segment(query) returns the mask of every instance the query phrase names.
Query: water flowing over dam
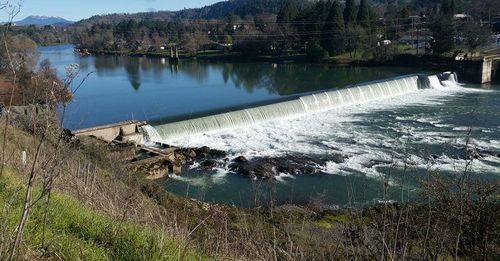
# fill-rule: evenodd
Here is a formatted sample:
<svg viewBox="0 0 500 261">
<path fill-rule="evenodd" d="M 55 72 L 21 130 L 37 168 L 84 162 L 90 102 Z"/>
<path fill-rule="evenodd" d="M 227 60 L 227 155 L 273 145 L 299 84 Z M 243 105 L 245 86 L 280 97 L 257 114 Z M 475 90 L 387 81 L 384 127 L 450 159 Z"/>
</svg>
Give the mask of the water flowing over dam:
<svg viewBox="0 0 500 261">
<path fill-rule="evenodd" d="M 209 133 L 227 129 L 240 128 L 271 121 L 273 120 L 294 118 L 347 106 L 351 106 L 355 105 L 416 92 L 420 89 L 433 88 L 443 88 L 449 84 L 456 84 L 456 75 L 453 73 L 444 73 L 439 75 L 411 75 L 373 82 L 366 83 L 342 89 L 332 90 L 305 95 L 292 100 L 261 106 L 203 117 L 153 126 L 147 126 L 143 128 L 147 140 L 154 142 L 163 142 L 173 138 L 182 137 L 197 134 Z"/>
</svg>

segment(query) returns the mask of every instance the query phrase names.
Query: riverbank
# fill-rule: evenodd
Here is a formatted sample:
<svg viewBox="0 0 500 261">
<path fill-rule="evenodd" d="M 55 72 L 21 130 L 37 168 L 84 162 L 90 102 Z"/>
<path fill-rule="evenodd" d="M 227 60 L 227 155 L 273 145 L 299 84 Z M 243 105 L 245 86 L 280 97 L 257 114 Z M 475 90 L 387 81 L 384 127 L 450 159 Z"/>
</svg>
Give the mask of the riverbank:
<svg viewBox="0 0 500 261">
<path fill-rule="evenodd" d="M 188 260 L 192 258 L 237 259 L 266 260 L 273 256 L 278 259 L 294 259 L 304 257 L 316 260 L 347 259 L 353 258 L 372 259 L 388 254 L 387 248 L 391 249 L 391 255 L 419 259 L 430 258 L 429 253 L 438 258 L 450 258 L 454 256 L 456 230 L 460 232 L 458 258 L 494 258 L 499 245 L 498 215 L 500 210 L 495 194 L 498 184 L 481 185 L 490 187 L 478 197 L 464 199 L 453 190 L 455 179 L 443 184 L 438 176 L 430 175 L 432 182 L 425 192 L 432 204 L 432 218 L 429 226 L 428 218 L 431 213 L 425 202 L 392 204 L 388 200 L 368 208 L 336 210 L 325 208 L 320 197 L 303 206 L 292 205 L 270 206 L 251 209 L 236 208 L 228 205 L 210 204 L 199 201 L 177 197 L 165 191 L 161 183 L 148 181 L 136 173 L 129 172 L 110 158 L 107 146 L 97 143 L 84 145 L 71 142 L 57 148 L 62 152 L 54 170 L 61 173 L 56 180 L 50 205 L 44 204 L 45 200 L 36 205 L 26 233 L 22 256 L 32 260 L 60 257 L 82 258 L 99 257 L 114 259 L 122 257 L 132 257 L 136 260 L 167 259 Z M 7 227 L 9 231 L 14 229 L 22 201 L 11 199 L 21 197 L 25 189 L 26 168 L 19 164 L 17 157 L 9 157 L 6 162 L 8 167 L 1 179 L 1 199 L 9 202 L 7 210 L 0 215 L 0 220 L 12 220 Z M 28 164 L 32 164 L 36 149 L 31 145 L 39 142 L 38 138 L 14 126 L 8 126 L 7 140 L 1 140 L 7 147 L 11 155 L 21 155 L 23 150 L 27 150 Z M 39 157 L 42 162 L 53 157 L 56 144 L 47 140 Z M 428 232 L 426 238 L 420 232 L 424 227 Z M 471 240 L 477 240 L 478 244 L 471 246 Z M 42 184 L 43 180 L 37 179 L 37 184 Z M 45 231 L 41 242 L 39 235 Z"/>
<path fill-rule="evenodd" d="M 255 62 L 278 63 L 301 63 L 326 64 L 340 66 L 408 66 L 420 67 L 425 66 L 429 69 L 444 71 L 452 70 L 454 66 L 454 61 L 453 57 L 433 55 L 420 55 L 405 53 L 392 55 L 392 59 L 381 61 L 371 58 L 364 58 L 358 55 L 355 57 L 351 57 L 347 54 L 320 59 L 313 58 L 305 54 L 288 54 L 276 56 L 268 55 L 249 55 L 237 52 L 228 52 L 209 50 L 207 51 L 200 51 L 195 54 L 180 52 L 178 56 L 180 60 L 185 60 L 196 59 L 215 62 Z M 164 58 L 170 58 L 170 51 L 158 51 L 154 52 L 140 51 L 131 51 L 127 50 L 119 51 L 108 51 L 94 52 L 90 50 L 83 55 L 93 54 L 104 55 L 135 56 L 157 57 Z"/>
</svg>

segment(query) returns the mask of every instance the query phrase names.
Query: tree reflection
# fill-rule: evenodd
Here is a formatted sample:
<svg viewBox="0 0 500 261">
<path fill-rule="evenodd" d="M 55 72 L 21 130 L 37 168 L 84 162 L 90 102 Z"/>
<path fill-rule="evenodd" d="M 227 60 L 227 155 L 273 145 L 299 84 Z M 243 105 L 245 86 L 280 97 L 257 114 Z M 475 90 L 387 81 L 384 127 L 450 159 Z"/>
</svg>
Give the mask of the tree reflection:
<svg viewBox="0 0 500 261">
<path fill-rule="evenodd" d="M 129 58 L 125 59 L 124 67 L 127 74 L 129 80 L 134 90 L 138 91 L 141 85 L 141 79 L 140 64 L 140 60 L 132 57 L 133 58 Z"/>
<path fill-rule="evenodd" d="M 202 85 L 207 83 L 211 74 L 220 74 L 225 85 L 231 84 L 238 89 L 242 89 L 249 93 L 253 93 L 258 89 L 265 89 L 271 94 L 284 96 L 333 88 L 338 88 L 354 84 L 391 77 L 411 72 L 403 69 L 391 68 L 350 67 L 334 67 L 324 64 L 283 64 L 261 63 L 214 63 L 195 61 L 184 61 L 174 66 L 169 64 L 167 59 L 163 58 L 111 56 L 96 56 L 94 60 L 97 73 L 101 76 L 117 72 L 119 68 L 123 67 L 134 90 L 139 90 L 141 85 L 141 79 L 148 77 L 141 74 L 149 73 L 158 81 L 163 81 L 166 72 L 172 75 L 182 74 Z"/>
</svg>

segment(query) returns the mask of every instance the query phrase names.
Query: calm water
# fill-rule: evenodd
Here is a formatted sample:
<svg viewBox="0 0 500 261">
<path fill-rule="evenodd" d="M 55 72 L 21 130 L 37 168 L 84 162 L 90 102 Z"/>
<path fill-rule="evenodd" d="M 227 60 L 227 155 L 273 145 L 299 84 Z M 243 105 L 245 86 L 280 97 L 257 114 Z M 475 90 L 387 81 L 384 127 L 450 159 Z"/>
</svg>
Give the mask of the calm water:
<svg viewBox="0 0 500 261">
<path fill-rule="evenodd" d="M 164 181 L 166 189 L 177 194 L 209 201 L 243 205 L 268 204 L 271 199 L 280 203 L 290 202 L 309 203 L 313 197 L 331 205 L 343 206 L 349 202 L 364 204 L 383 199 L 383 180 L 388 179 L 390 186 L 390 198 L 400 200 L 402 183 L 413 191 L 428 169 L 451 175 L 462 170 L 465 143 L 470 127 L 473 146 L 486 153 L 484 158 L 473 163 L 473 168 L 480 179 L 498 180 L 500 172 L 500 105 L 500 86 L 492 84 L 484 86 L 468 85 L 440 90 L 425 90 L 403 96 L 309 116 L 297 119 L 268 123 L 250 128 L 225 131 L 208 135 L 196 135 L 168 142 L 182 146 L 207 146 L 228 151 L 232 158 L 242 155 L 248 158 L 271 156 L 304 155 L 326 159 L 322 175 L 281 176 L 275 181 L 251 181 L 247 178 L 229 173 L 226 166 L 210 173 L 186 169 L 182 176 Z M 81 57 L 73 54 L 71 46 L 41 48 L 42 58 L 49 58 L 62 72 L 65 65 L 75 63 L 80 65 L 81 75 L 94 72 L 77 93 L 64 123 L 67 128 L 75 129 L 133 119 L 139 119 L 157 123 L 262 103 L 267 103 L 302 93 L 345 86 L 356 83 L 387 78 L 421 71 L 414 68 L 336 68 L 325 65 L 307 65 L 255 63 L 215 63 L 184 61 L 176 67 L 159 58 L 100 56 Z M 328 159 L 340 154 L 347 159 L 339 164 Z M 405 161 L 409 169 L 402 171 Z"/>
<path fill-rule="evenodd" d="M 301 93 L 328 89 L 373 80 L 387 78 L 419 71 L 414 68 L 333 68 L 323 65 L 303 65 L 260 63 L 211 63 L 200 61 L 183 61 L 177 66 L 170 66 L 167 60 L 158 58 L 109 56 L 90 56 L 82 57 L 74 53 L 72 46 L 41 47 L 41 59 L 49 59 L 59 70 L 61 77 L 64 77 L 64 68 L 69 64 L 79 64 L 81 72 L 78 81 L 92 71 L 93 73 L 77 93 L 73 102 L 68 109 L 68 115 L 64 123 L 67 128 L 78 129 L 133 119 L 159 122 L 172 120 L 178 118 L 187 118 L 212 111 L 226 110 L 234 107 L 249 106 L 257 103 L 268 102 Z"/>
</svg>

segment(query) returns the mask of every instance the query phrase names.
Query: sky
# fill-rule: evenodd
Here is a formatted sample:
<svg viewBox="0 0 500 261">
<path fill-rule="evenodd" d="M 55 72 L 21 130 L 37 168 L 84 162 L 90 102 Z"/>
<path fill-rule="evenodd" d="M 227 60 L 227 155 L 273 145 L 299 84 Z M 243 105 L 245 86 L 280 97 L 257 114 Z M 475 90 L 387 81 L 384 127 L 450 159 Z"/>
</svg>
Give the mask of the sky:
<svg viewBox="0 0 500 261">
<path fill-rule="evenodd" d="M 9 0 L 12 2 L 22 2 L 21 12 L 17 15 L 15 20 L 21 20 L 30 15 L 52 16 L 61 17 L 70 20 L 76 21 L 99 14 L 120 13 L 133 13 L 151 11 L 158 11 L 165 10 L 174 11 L 189 8 L 200 7 L 222 1 L 223 0 Z M 6 20 L 7 16 L 4 11 L 0 11 L 0 21 Z M 0 0 L 1 3 L 6 0 Z"/>
</svg>

